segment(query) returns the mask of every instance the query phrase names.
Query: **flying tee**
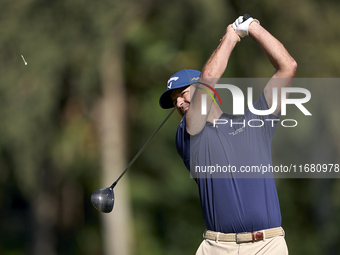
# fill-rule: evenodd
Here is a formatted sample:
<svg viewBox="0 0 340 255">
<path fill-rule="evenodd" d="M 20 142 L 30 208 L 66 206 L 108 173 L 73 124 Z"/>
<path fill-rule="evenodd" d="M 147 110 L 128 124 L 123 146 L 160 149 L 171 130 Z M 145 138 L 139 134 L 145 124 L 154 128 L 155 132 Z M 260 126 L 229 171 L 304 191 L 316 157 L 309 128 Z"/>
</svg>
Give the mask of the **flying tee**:
<svg viewBox="0 0 340 255">
<path fill-rule="evenodd" d="M 208 122 L 199 134 L 192 136 L 186 131 L 186 120 L 185 115 L 178 126 L 176 137 L 176 144 L 177 150 L 183 161 L 198 185 L 201 206 L 206 228 L 213 231 L 225 233 L 232 233 L 251 232 L 281 226 L 281 215 L 275 181 L 273 173 L 252 172 L 244 173 L 246 169 L 260 169 L 272 166 L 271 151 L 271 143 L 274 132 L 277 125 L 278 117 L 272 114 L 268 115 L 255 115 L 248 109 L 241 118 L 224 112 L 215 123 Z M 267 110 L 268 106 L 263 92 L 260 97 L 254 104 L 254 108 L 260 110 Z M 208 169 L 216 171 L 211 173 Z M 216 173 L 218 169 L 221 173 Z"/>
</svg>

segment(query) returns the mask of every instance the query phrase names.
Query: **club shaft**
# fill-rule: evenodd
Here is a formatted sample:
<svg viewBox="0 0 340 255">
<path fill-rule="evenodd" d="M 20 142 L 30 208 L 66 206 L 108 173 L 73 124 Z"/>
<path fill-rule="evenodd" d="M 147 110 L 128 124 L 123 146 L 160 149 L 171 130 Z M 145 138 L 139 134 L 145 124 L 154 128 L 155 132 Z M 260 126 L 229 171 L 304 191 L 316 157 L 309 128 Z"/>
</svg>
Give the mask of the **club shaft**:
<svg viewBox="0 0 340 255">
<path fill-rule="evenodd" d="M 160 129 L 170 117 L 175 110 L 177 108 L 173 108 L 163 121 L 154 132 L 146 142 L 143 146 L 134 157 L 126 167 L 119 177 L 117 179 L 110 187 L 110 188 L 114 188 L 118 182 L 123 176 L 126 172 L 136 160 L 144 150 L 158 132 Z"/>
</svg>

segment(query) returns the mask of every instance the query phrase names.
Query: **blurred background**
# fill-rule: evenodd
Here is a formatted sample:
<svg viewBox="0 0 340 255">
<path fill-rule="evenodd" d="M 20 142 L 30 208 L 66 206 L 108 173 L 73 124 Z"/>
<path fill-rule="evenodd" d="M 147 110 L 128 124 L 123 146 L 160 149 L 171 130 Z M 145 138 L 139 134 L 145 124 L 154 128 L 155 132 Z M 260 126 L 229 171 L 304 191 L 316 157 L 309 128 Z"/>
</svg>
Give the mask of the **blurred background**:
<svg viewBox="0 0 340 255">
<path fill-rule="evenodd" d="M 218 44 L 227 26 L 245 12 L 260 20 L 262 25 L 281 41 L 298 63 L 297 77 L 321 78 L 338 77 L 340 62 L 339 40 L 340 2 L 333 0 L 277 0 L 248 1 L 242 0 L 130 0 L 66 1 L 28 0 L 22 1 L 0 0 L 0 254 L 5 255 L 67 255 L 71 254 L 94 255 L 171 255 L 194 254 L 202 239 L 204 225 L 195 182 L 191 179 L 175 148 L 175 134 L 180 117 L 174 114 L 115 189 L 115 207 L 109 215 L 100 213 L 91 205 L 90 196 L 94 190 L 110 186 L 168 113 L 158 106 L 159 95 L 166 89 L 166 82 L 172 74 L 184 68 L 201 70 L 205 62 Z M 305 179 L 276 179 L 287 243 L 291 254 L 340 254 L 340 179 Z M 322 93 L 329 98 L 327 112 L 318 107 L 326 102 L 320 100 L 311 110 L 313 116 L 306 125 L 302 124 L 293 130 L 278 128 L 273 141 L 274 162 L 278 164 L 307 163 L 322 151 L 324 163 L 340 163 L 340 138 L 338 108 L 331 106 L 329 102 L 337 102 L 340 88 L 335 86 L 327 90 L 321 84 L 312 91 L 312 99 Z M 224 77 L 270 77 L 274 70 L 259 46 L 249 38 L 245 38 L 234 50 Z M 21 56 L 28 62 L 26 66 Z"/>
</svg>

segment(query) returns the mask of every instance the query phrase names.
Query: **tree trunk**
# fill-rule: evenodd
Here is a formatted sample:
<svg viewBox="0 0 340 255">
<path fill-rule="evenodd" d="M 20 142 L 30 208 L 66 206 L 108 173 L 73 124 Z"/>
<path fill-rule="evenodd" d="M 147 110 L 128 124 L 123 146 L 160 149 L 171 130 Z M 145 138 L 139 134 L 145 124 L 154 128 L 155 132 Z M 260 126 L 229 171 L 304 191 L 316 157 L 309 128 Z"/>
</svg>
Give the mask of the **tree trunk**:
<svg viewBox="0 0 340 255">
<path fill-rule="evenodd" d="M 36 190 L 31 192 L 31 204 L 30 212 L 31 222 L 31 231 L 32 245 L 31 249 L 30 254 L 37 255 L 43 254 L 48 255 L 56 255 L 56 237 L 54 233 L 55 228 L 57 219 L 57 205 L 55 189 L 56 185 L 56 179 L 50 176 L 55 176 L 51 167 L 47 163 L 40 168 L 38 181 L 39 185 L 38 185 Z"/>
<path fill-rule="evenodd" d="M 103 96 L 101 104 L 101 128 L 100 132 L 102 149 L 102 182 L 103 187 L 109 187 L 124 169 L 126 165 L 125 157 L 126 145 L 125 147 L 126 137 L 126 96 L 124 87 L 123 68 L 123 40 L 119 33 L 119 29 L 113 29 L 115 36 L 110 38 L 105 45 L 102 60 L 101 72 L 102 90 Z M 109 214 L 101 214 L 102 220 L 102 225 L 103 249 L 105 255 L 126 255 L 131 254 L 131 243 L 132 245 L 130 222 L 131 224 L 130 201 L 127 184 L 127 177 L 125 176 L 114 189 L 115 199 L 113 211 Z"/>
<path fill-rule="evenodd" d="M 56 212 L 56 208 L 55 204 L 54 197 L 49 194 L 42 191 L 38 196 L 33 199 L 32 204 L 31 212 L 32 220 L 32 254 L 35 255 L 45 254 L 46 255 L 55 255 L 55 237 L 53 233 L 53 229 L 55 224 Z"/>
</svg>

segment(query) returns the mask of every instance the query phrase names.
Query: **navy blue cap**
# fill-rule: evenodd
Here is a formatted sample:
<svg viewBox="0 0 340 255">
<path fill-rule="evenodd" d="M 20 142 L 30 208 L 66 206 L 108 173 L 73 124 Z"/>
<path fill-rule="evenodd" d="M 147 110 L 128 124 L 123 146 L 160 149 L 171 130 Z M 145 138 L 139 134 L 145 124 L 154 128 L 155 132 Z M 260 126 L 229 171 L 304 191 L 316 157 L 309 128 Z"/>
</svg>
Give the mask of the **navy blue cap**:
<svg viewBox="0 0 340 255">
<path fill-rule="evenodd" d="M 160 106 L 164 109 L 166 109 L 174 107 L 171 97 L 171 92 L 175 89 L 181 88 L 192 84 L 198 81 L 200 76 L 201 72 L 194 70 L 190 70 L 184 69 L 180 71 L 171 76 L 169 80 L 167 82 L 167 89 L 161 96 L 159 102 Z"/>
</svg>

